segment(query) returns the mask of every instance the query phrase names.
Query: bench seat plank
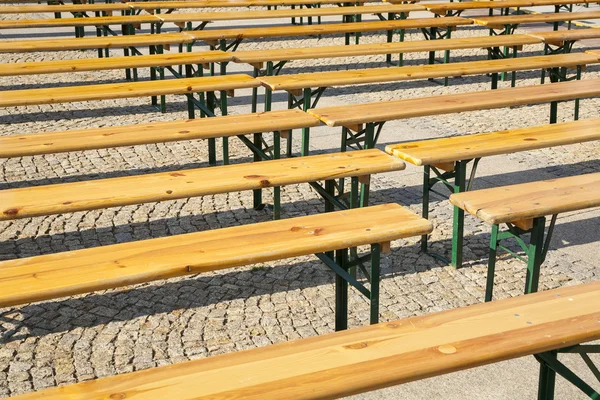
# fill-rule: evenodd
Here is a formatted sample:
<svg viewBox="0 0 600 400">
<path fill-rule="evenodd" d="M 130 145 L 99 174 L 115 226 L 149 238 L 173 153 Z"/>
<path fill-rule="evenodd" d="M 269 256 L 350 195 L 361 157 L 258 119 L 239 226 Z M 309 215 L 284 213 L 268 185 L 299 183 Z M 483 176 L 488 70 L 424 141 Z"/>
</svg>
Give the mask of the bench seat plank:
<svg viewBox="0 0 600 400">
<path fill-rule="evenodd" d="M 20 157 L 29 156 L 115 147 L 129 146 L 187 140 L 216 138 L 250 134 L 258 132 L 268 132 L 315 127 L 320 125 L 320 121 L 297 109 L 248 114 L 220 116 L 212 118 L 195 119 L 166 122 L 160 122 L 101 128 L 4 136 L 0 137 L 0 158 Z"/>
<path fill-rule="evenodd" d="M 274 61 L 343 57 L 416 52 L 427 52 L 432 51 L 495 47 L 506 46 L 511 47 L 542 43 L 541 39 L 522 34 L 491 36 L 472 38 L 456 38 L 440 40 L 425 40 L 385 43 L 363 44 L 348 46 L 328 46 L 305 48 L 298 48 L 240 51 L 234 52 L 234 62 L 245 63 L 253 64 Z"/>
<path fill-rule="evenodd" d="M 233 61 L 232 53 L 228 53 L 217 50 L 211 51 L 168 54 L 158 54 L 129 57 L 118 57 L 65 60 L 58 60 L 34 62 L 12 63 L 0 64 L 0 76 L 16 76 L 42 74 L 61 73 L 108 70 L 114 69 L 152 67 L 229 62 Z"/>
<path fill-rule="evenodd" d="M 439 27 L 452 27 L 462 25 L 471 25 L 473 20 L 457 17 L 448 17 L 446 18 L 428 18 L 387 21 L 340 23 L 334 23 L 315 25 L 289 26 L 279 26 L 251 28 L 216 29 L 197 31 L 187 31 L 186 34 L 197 40 L 212 42 L 224 39 L 236 39 L 259 38 L 293 36 L 317 35 L 322 34 L 335 34 L 403 29 Z"/>
<path fill-rule="evenodd" d="M 100 71 L 113 69 L 130 68 L 157 67 L 163 67 L 177 65 L 200 64 L 226 62 L 234 61 L 232 53 L 226 53 L 220 50 L 213 50 L 200 52 L 167 54 L 158 54 L 130 57 L 88 58 L 72 60 L 33 61 L 31 62 L 0 64 L 0 76 L 10 76 L 63 73 L 90 71 Z"/>
<path fill-rule="evenodd" d="M 161 238 L 12 260 L 0 262 L 0 307 L 4 307 L 106 289 L 180 276 L 277 260 L 339 249 L 384 242 L 429 233 L 433 229 L 429 222 L 396 203 L 274 221 Z"/>
<path fill-rule="evenodd" d="M 482 1 L 463 2 L 455 3 L 423 4 L 428 10 L 435 13 L 444 14 L 448 11 L 458 11 L 479 9 L 510 8 L 516 8 L 533 7 L 553 5 L 584 4 L 591 4 L 598 3 L 598 0 L 589 1 L 583 0 L 513 0 L 490 1 Z"/>
<path fill-rule="evenodd" d="M 540 39 L 549 44 L 556 45 L 562 45 L 566 41 L 574 41 L 590 39 L 596 39 L 600 38 L 600 29 L 574 29 L 572 30 L 567 30 L 549 31 L 528 33 L 527 35 Z"/>
<path fill-rule="evenodd" d="M 594 173 L 576 176 L 480 190 L 460 193 L 451 195 L 450 202 L 490 224 L 497 224 L 524 220 L 600 206 L 600 173 Z"/>
<path fill-rule="evenodd" d="M 406 13 L 414 11 L 425 11 L 425 7 L 412 4 L 402 4 L 400 5 L 353 6 L 339 7 L 290 9 L 264 10 L 217 12 L 187 13 L 168 14 L 160 15 L 160 19 L 164 22 L 181 23 L 199 21 L 218 21 L 241 20 L 266 19 L 283 18 L 293 18 L 325 16 L 336 16 L 366 14 L 389 13 Z"/>
<path fill-rule="evenodd" d="M 217 0 L 200 1 L 196 0 L 184 1 L 175 1 L 158 1 L 130 2 L 125 3 L 133 8 L 131 9 L 140 10 L 171 9 L 188 8 L 215 8 L 238 7 L 255 7 L 278 6 L 307 5 L 306 0 Z M 311 0 L 309 4 L 339 4 L 338 0 Z M 359 0 L 352 3 L 363 3 L 367 0 Z"/>
<path fill-rule="evenodd" d="M 383 68 L 376 68 L 295 74 L 262 77 L 258 78 L 264 86 L 272 90 L 294 90 L 306 88 L 324 87 L 410 80 L 472 75 L 523 70 L 533 70 L 558 67 L 574 67 L 597 63 L 599 57 L 583 53 L 572 53 L 542 56 L 475 61 L 452 63 Z"/>
<path fill-rule="evenodd" d="M 166 399 L 190 400 L 195 399 L 308 399 L 337 398 L 492 363 L 600 339 L 600 281 L 562 288 L 485 303 L 308 338 L 161 367 L 99 379 L 18 396 L 15 400 L 35 400 L 133 398 L 137 400 Z"/>
<path fill-rule="evenodd" d="M 108 84 L 51 88 L 4 91 L 0 92 L 0 107 L 51 104 L 70 102 L 114 99 L 153 96 L 171 94 L 179 94 L 258 87 L 261 83 L 248 75 L 242 74 L 231 74 L 233 75 L 177 79 Z"/>
<path fill-rule="evenodd" d="M 379 173 L 402 170 L 406 165 L 400 160 L 376 149 L 366 151 L 328 154 L 305 157 L 266 161 L 257 163 L 228 165 L 219 167 L 194 169 L 60 184 L 10 189 L 0 191 L 0 221 L 5 220 L 137 204 L 247 190 L 325 180 L 337 178 L 363 176 Z"/>
<path fill-rule="evenodd" d="M 359 124 L 433 115 L 524 105 L 538 104 L 542 103 L 600 96 L 600 79 L 553 83 L 533 86 L 498 89 L 491 91 L 484 91 L 389 101 L 309 109 L 308 113 L 316 117 L 329 126 L 355 126 Z"/>
<path fill-rule="evenodd" d="M 64 12 L 80 13 L 87 12 L 100 12 L 104 11 L 108 12 L 117 11 L 127 11 L 131 9 L 129 5 L 121 3 L 107 3 L 103 4 L 62 4 L 52 5 L 42 4 L 34 5 L 4 6 L 0 7 L 0 14 L 24 14 Z"/>
<path fill-rule="evenodd" d="M 129 35 L 105 37 L 67 38 L 61 39 L 48 39 L 0 41 L 0 53 L 48 51 L 82 50 L 86 49 L 134 47 L 193 43 L 194 39 L 185 33 L 181 33 L 151 34 Z"/>
<path fill-rule="evenodd" d="M 386 152 L 418 166 L 433 165 L 496 155 L 585 142 L 587 141 L 600 140 L 600 119 L 589 119 L 571 122 L 478 134 L 435 139 L 406 143 L 393 144 L 386 146 Z"/>
<path fill-rule="evenodd" d="M 583 12 L 555 13 L 532 14 L 501 16 L 493 16 L 471 17 L 473 21 L 477 24 L 484 26 L 502 27 L 506 25 L 510 25 L 530 23 L 557 22 L 573 20 L 579 20 L 600 19 L 600 11 L 585 11 Z"/>
<path fill-rule="evenodd" d="M 160 18 L 147 14 L 148 15 L 95 17 L 83 18 L 59 18 L 37 19 L 7 20 L 0 20 L 0 29 L 41 28 L 47 27 L 84 26 L 97 26 L 120 25 L 127 24 L 136 25 L 146 23 L 157 23 L 161 22 Z"/>
</svg>

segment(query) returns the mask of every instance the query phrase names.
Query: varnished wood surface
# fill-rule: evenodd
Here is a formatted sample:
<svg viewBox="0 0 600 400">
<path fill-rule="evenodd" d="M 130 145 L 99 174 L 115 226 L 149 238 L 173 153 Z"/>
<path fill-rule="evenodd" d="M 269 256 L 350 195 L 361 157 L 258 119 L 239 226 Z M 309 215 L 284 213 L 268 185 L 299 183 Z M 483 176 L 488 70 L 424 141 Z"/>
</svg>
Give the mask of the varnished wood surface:
<svg viewBox="0 0 600 400">
<path fill-rule="evenodd" d="M 450 202 L 490 224 L 497 224 L 535 218 L 596 207 L 600 207 L 600 172 L 575 176 L 487 189 L 472 191 L 451 195 Z"/>
<path fill-rule="evenodd" d="M 487 36 L 468 38 L 456 38 L 440 40 L 420 40 L 400 42 L 363 44 L 348 46 L 328 46 L 305 48 L 295 48 L 260 50 L 236 51 L 233 55 L 235 63 L 261 63 L 272 61 L 343 57 L 370 55 L 434 51 L 507 46 L 518 46 L 543 43 L 541 39 L 522 34 L 514 35 Z M 459 4 L 470 4 L 468 3 L 455 3 Z"/>
<path fill-rule="evenodd" d="M 479 9 L 510 8 L 517 8 L 532 7 L 554 5 L 581 4 L 586 3 L 593 4 L 599 2 L 596 0 L 592 1 L 570 0 L 508 0 L 488 1 L 485 0 L 481 1 L 460 2 L 446 3 L 419 3 L 432 12 L 443 14 L 448 11 L 455 11 Z"/>
<path fill-rule="evenodd" d="M 128 285 L 228 268 L 236 267 L 345 248 L 389 241 L 429 233 L 432 229 L 431 223 L 396 203 L 377 206 L 253 224 L 161 238 L 0 262 L 0 306 L 4 307 Z M 181 398 L 175 394 L 174 399 Z"/>
<path fill-rule="evenodd" d="M 264 86 L 272 90 L 294 90 L 306 88 L 331 87 L 337 86 L 400 81 L 433 78 L 452 77 L 514 71 L 531 70 L 559 67 L 571 67 L 597 63 L 599 58 L 593 55 L 582 53 L 567 54 L 475 61 L 452 63 L 382 68 L 374 68 L 355 70 L 347 70 L 271 76 L 266 76 L 258 78 Z"/>
<path fill-rule="evenodd" d="M 485 91 L 398 100 L 310 109 L 308 113 L 316 117 L 329 126 L 352 126 L 372 122 L 380 122 L 408 118 L 497 108 L 513 106 L 539 104 L 548 102 L 600 96 L 600 79 L 587 80 L 555 83 L 522 87 L 498 89 L 491 91 Z"/>
<path fill-rule="evenodd" d="M 0 191 L 0 220 L 6 220 L 128 205 L 256 189 L 345 177 L 362 176 L 405 169 L 404 162 L 379 150 L 372 150 L 330 154 L 307 157 L 282 159 L 248 164 L 242 164 L 122 177 L 24 188 L 9 189 Z"/>
<path fill-rule="evenodd" d="M 184 53 L 162 54 L 136 56 L 63 60 L 12 63 L 0 64 L 0 76 L 11 76 L 45 74 L 108 70 L 116 69 L 150 67 L 199 64 L 222 62 L 231 62 L 233 59 L 233 53 L 226 53 L 219 50 Z"/>
<path fill-rule="evenodd" d="M 144 15 L 115 16 L 101 17 L 77 18 L 59 18 L 37 19 L 7 20 L 0 20 L 0 29 L 40 28 L 47 27 L 90 26 L 103 26 L 128 24 L 135 25 L 149 23 L 158 23 L 161 21 L 158 17 L 148 14 Z"/>
<path fill-rule="evenodd" d="M 243 351 L 222 355 L 50 389 L 22 396 L 16 399 L 72 400 L 121 398 L 141 400 L 168 399 L 188 400 L 195 399 L 236 399 L 261 400 L 337 398 L 510 359 L 600 339 L 600 282 L 593 282 L 435 313 Z"/>
<path fill-rule="evenodd" d="M 134 125 L 78 130 L 4 136 L 0 136 L 0 158 L 18 157 L 125 146 L 187 140 L 224 137 L 261 132 L 272 132 L 276 130 L 281 131 L 319 126 L 321 122 L 298 109 L 249 114 L 221 116 L 208 118 L 166 122 L 142 123 Z"/>
<path fill-rule="evenodd" d="M 418 166 L 439 164 L 490 156 L 578 143 L 596 140 L 600 140 L 600 119 L 589 119 L 577 121 L 486 133 L 434 139 L 420 141 L 386 145 L 386 152 Z"/>
<path fill-rule="evenodd" d="M 566 41 L 573 41 L 591 39 L 595 39 L 600 38 L 600 29 L 580 29 L 566 30 L 562 29 L 564 30 L 538 32 L 528 33 L 528 35 L 533 37 L 538 38 L 549 44 L 559 45 Z"/>
<path fill-rule="evenodd" d="M 589 51 L 585 51 L 585 53 L 593 56 L 597 57 L 600 62 L 600 50 L 587 50 Z"/>
<path fill-rule="evenodd" d="M 401 13 L 407 13 L 413 11 L 425 11 L 424 7 L 412 4 L 404 4 L 400 5 L 353 6 L 341 7 L 315 8 L 289 9 L 267 10 L 235 11 L 221 12 L 183 13 L 158 15 L 163 22 L 185 22 L 218 21 L 248 20 L 259 19 L 292 18 L 326 16 L 338 16 L 363 14 L 392 13 L 396 14 Z"/>
<path fill-rule="evenodd" d="M 78 50 L 104 48 L 113 48 L 136 47 L 156 45 L 181 44 L 191 43 L 195 40 L 185 33 L 168 33 L 166 34 L 142 34 L 119 36 L 52 39 L 0 41 L 0 53 L 20 52 L 51 51 Z"/>
<path fill-rule="evenodd" d="M 332 23 L 316 25 L 286 26 L 276 26 L 252 28 L 214 29 L 198 31 L 189 31 L 185 33 L 197 40 L 212 41 L 223 39 L 235 39 L 314 35 L 325 34 L 336 34 L 358 32 L 380 31 L 398 29 L 405 29 L 435 27 L 450 27 L 462 25 L 470 25 L 474 22 L 468 19 L 457 17 L 449 17 L 445 18 L 428 18 L 387 21 L 362 22 L 344 23 Z"/>
<path fill-rule="evenodd" d="M 547 22 L 556 22 L 578 20 L 600 19 L 600 11 L 586 11 L 582 12 L 553 13 L 535 14 L 514 15 L 504 16 L 495 16 L 469 17 L 477 24 L 487 26 L 500 27 L 507 25 Z"/>
<path fill-rule="evenodd" d="M 233 75 L 148 81 L 108 84 L 63 87 L 55 88 L 33 89 L 5 91 L 0 91 L 0 107 L 63 103 L 70 102 L 115 99 L 175 94 L 179 94 L 248 88 L 260 86 L 259 81 L 245 74 L 231 74 Z"/>
<path fill-rule="evenodd" d="M 0 14 L 20 14 L 66 12 L 97 12 L 108 11 L 106 12 L 115 11 L 127 11 L 131 9 L 129 5 L 121 3 L 100 3 L 96 4 L 70 4 L 50 5 L 46 4 L 28 5 L 4 6 L 0 7 Z"/>
<path fill-rule="evenodd" d="M 192 0 L 188 1 L 162 1 L 134 2 L 126 3 L 134 9 L 152 10 L 157 9 L 197 8 L 216 8 L 239 7 L 264 7 L 269 6 L 273 7 L 277 6 L 306 5 L 306 0 L 209 0 L 205 1 Z M 309 4 L 339 4 L 338 0 L 311 0 Z M 352 3 L 363 3 L 367 0 L 359 0 Z"/>
</svg>

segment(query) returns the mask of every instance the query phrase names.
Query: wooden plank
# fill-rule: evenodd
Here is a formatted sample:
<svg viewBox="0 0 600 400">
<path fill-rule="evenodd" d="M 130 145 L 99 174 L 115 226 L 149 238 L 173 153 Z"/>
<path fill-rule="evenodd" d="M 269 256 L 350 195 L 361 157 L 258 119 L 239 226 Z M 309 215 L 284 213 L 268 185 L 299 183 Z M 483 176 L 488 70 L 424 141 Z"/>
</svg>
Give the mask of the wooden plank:
<svg viewBox="0 0 600 400">
<path fill-rule="evenodd" d="M 60 73 L 67 73 L 89 71 L 96 71 L 116 69 L 151 67 L 182 65 L 188 65 L 223 62 L 231 62 L 233 59 L 233 54 L 223 52 L 219 50 L 212 51 L 168 54 L 159 54 L 130 57 L 119 57 L 80 59 L 68 60 L 59 60 L 0 64 L 0 76 L 15 76 Z"/>
<path fill-rule="evenodd" d="M 83 13 L 86 12 L 100 12 L 105 11 L 109 12 L 116 11 L 127 11 L 131 9 L 129 5 L 121 3 L 103 3 L 99 4 L 70 4 L 50 5 L 44 4 L 32 5 L 4 6 L 0 7 L 0 14 L 22 14 L 45 13 L 51 13 L 58 12 L 63 13 L 68 12 L 72 13 L 79 12 Z"/>
<path fill-rule="evenodd" d="M 308 88 L 328 87 L 363 84 L 414 80 L 421 79 L 463 76 L 513 71 L 534 70 L 558 67 L 574 67 L 597 63 L 598 57 L 583 53 L 566 54 L 517 58 L 512 58 L 439 64 L 408 66 L 400 67 L 334 71 L 272 76 L 266 76 L 258 78 L 264 86 L 272 90 L 294 90 Z"/>
<path fill-rule="evenodd" d="M 273 37 L 289 37 L 311 35 L 338 34 L 346 33 L 378 31 L 400 29 L 415 29 L 431 27 L 452 27 L 462 25 L 469 25 L 473 22 L 468 19 L 457 17 L 447 17 L 445 18 L 429 18 L 388 21 L 363 22 L 343 23 L 332 23 L 316 25 L 288 26 L 278 26 L 251 28 L 216 29 L 197 31 L 188 31 L 185 33 L 197 40 L 211 41 L 226 39 L 262 38 Z"/>
<path fill-rule="evenodd" d="M 589 51 L 585 51 L 585 53 L 593 56 L 598 58 L 599 62 L 600 60 L 600 51 L 596 50 L 587 50 Z"/>
<path fill-rule="evenodd" d="M 600 119 L 589 119 L 577 121 L 486 133 L 395 144 L 386 146 L 386 152 L 418 166 L 433 165 L 490 156 L 579 143 L 596 140 L 600 140 Z"/>
<path fill-rule="evenodd" d="M 309 399 L 338 398 L 501 361 L 592 341 L 600 338 L 600 281 L 581 285 L 566 287 L 399 320 L 242 351 L 65 386 L 19 396 L 15 400 L 101 399 L 134 397 L 139 400 L 176 398 L 180 400 L 203 399 Z"/>
<path fill-rule="evenodd" d="M 494 188 L 467 192 L 451 195 L 450 202 L 490 224 L 497 224 L 514 221 L 530 219 L 545 216 L 591 208 L 600 206 L 600 173 L 592 173 L 583 175 Z"/>
<path fill-rule="evenodd" d="M 456 38 L 441 40 L 425 40 L 385 43 L 363 44 L 348 46 L 328 46 L 304 48 L 274 49 L 264 50 L 236 51 L 233 56 L 235 62 L 253 64 L 274 61 L 345 57 L 420 52 L 463 49 L 496 47 L 505 46 L 511 47 L 542 43 L 541 39 L 529 35 L 517 34 L 513 35 L 489 36 L 469 38 Z M 468 3 L 453 3 L 457 4 L 470 4 Z"/>
<path fill-rule="evenodd" d="M 24 52 L 78 50 L 104 48 L 110 48 L 139 47 L 172 44 L 182 44 L 191 43 L 195 40 L 185 33 L 169 33 L 167 34 L 148 34 L 102 37 L 76 38 L 52 39 L 28 40 L 0 41 L 0 53 L 9 53 L 13 52 L 18 53 Z"/>
<path fill-rule="evenodd" d="M 154 23 L 156 24 L 162 21 L 157 17 L 149 14 L 147 15 L 113 16 L 103 17 L 75 18 L 60 18 L 38 19 L 6 20 L 0 20 L 0 29 L 12 29 L 54 27 L 102 26 L 117 25 L 136 25 L 148 23 Z"/>
<path fill-rule="evenodd" d="M 591 1 L 579 0 L 514 0 L 488 1 L 482 0 L 484 1 L 461 2 L 453 3 L 420 3 L 430 11 L 439 14 L 444 14 L 448 11 L 457 11 L 481 9 L 514 8 L 536 7 L 541 6 L 557 5 L 580 4 L 588 3 L 591 4 L 598 3 L 598 0 Z"/>
<path fill-rule="evenodd" d="M 203 1 L 192 0 L 188 1 L 159 1 L 137 2 L 125 3 L 129 5 L 134 9 L 141 10 L 169 9 L 190 8 L 216 8 L 239 7 L 254 7 L 279 6 L 306 5 L 306 0 L 211 0 Z M 309 4 L 339 4 L 338 0 L 311 0 Z M 367 0 L 359 0 L 353 3 L 363 3 Z"/>
<path fill-rule="evenodd" d="M 540 39 L 549 44 L 557 45 L 561 45 L 565 41 L 574 41 L 590 39 L 596 39 L 600 38 L 600 29 L 574 29 L 572 30 L 567 30 L 549 31 L 529 33 L 527 35 Z"/>
<path fill-rule="evenodd" d="M 187 140 L 215 138 L 249 134 L 260 132 L 272 132 L 276 130 L 288 130 L 319 126 L 321 121 L 299 110 L 295 109 L 251 114 L 222 116 L 211 118 L 196 119 L 167 122 L 159 122 L 103 128 L 4 136 L 0 136 L 0 158 L 18 157 L 125 146 Z"/>
<path fill-rule="evenodd" d="M 218 12 L 186 13 L 169 14 L 159 15 L 160 19 L 164 22 L 189 22 L 212 21 L 247 20 L 260 19 L 291 18 L 297 18 L 313 16 L 336 16 L 366 14 L 389 13 L 407 13 L 413 11 L 425 11 L 425 7 L 411 4 L 403 4 L 401 5 L 354 6 L 342 7 L 316 8 L 265 10 Z"/>
<path fill-rule="evenodd" d="M 532 23 L 555 22 L 578 20 L 600 19 L 600 11 L 586 11 L 584 12 L 554 13 L 534 14 L 513 15 L 505 16 L 494 16 L 490 17 L 486 16 L 478 17 L 471 17 L 476 24 L 484 26 L 498 26 Z"/>
<path fill-rule="evenodd" d="M 114 99 L 190 93 L 258 87 L 261 83 L 248 75 L 242 74 L 234 74 L 223 76 L 214 76 L 194 78 L 173 79 L 137 82 L 66 87 L 4 91 L 0 92 L 0 107 L 64 103 L 69 102 L 103 100 Z"/>
<path fill-rule="evenodd" d="M 242 164 L 115 178 L 4 190 L 0 191 L 0 221 L 22 218 L 152 202 L 279 186 L 337 178 L 368 175 L 378 173 L 402 170 L 405 164 L 397 158 L 390 156 L 379 150 L 374 149 L 366 151 L 321 155 L 297 158 L 267 161 L 258 163 Z"/>
<path fill-rule="evenodd" d="M 346 126 L 372 122 L 379 122 L 432 115 L 437 115 L 514 106 L 539 104 L 554 101 L 559 101 L 600 96 L 600 79 L 587 80 L 555 83 L 515 88 L 497 89 L 492 92 L 485 91 L 398 100 L 311 109 L 306 111 L 329 126 Z"/>
<path fill-rule="evenodd" d="M 382 242 L 429 233 L 432 229 L 431 223 L 398 204 L 387 204 L 376 206 L 274 221 L 128 243 L 0 262 L 0 306 L 6 307 L 20 304 L 169 278 L 259 263 L 345 248 Z"/>
</svg>

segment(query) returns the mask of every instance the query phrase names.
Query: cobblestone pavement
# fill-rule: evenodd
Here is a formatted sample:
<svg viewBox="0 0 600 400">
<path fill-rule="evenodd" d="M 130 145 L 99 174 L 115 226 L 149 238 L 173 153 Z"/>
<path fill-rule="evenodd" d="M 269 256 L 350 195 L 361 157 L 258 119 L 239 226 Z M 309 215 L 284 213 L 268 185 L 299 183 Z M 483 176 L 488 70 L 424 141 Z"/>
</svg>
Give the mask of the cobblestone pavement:
<svg viewBox="0 0 600 400">
<path fill-rule="evenodd" d="M 309 256 L 88 294 L 1 310 L 0 371 L 0 395 L 4 396 L 276 343 L 331 332 L 334 324 L 334 275 L 313 256 Z M 5 260 L 270 220 L 269 210 L 252 210 L 252 193 L 243 192 L 0 223 L 0 259 Z M 465 267 L 456 270 L 419 253 L 417 239 L 396 241 L 382 261 L 381 321 L 389 320 L 469 305 L 483 300 L 489 227 L 468 217 L 466 230 Z M 188 168 L 207 165 L 206 143 L 200 141 L 183 142 L 0 160 L 0 189 Z M 0 135 L 6 135 L 121 125 L 187 118 L 182 97 L 168 96 L 168 112 L 162 115 L 149 106 L 147 98 L 0 109 Z M 600 226 L 600 213 L 594 211 L 563 216 L 542 273 L 541 288 L 546 289 L 598 279 L 597 255 Z M 589 143 L 494 158 L 482 171 L 477 187 L 600 171 L 600 144 Z M 458 135 L 547 123 L 548 105 L 411 119 L 386 125 L 380 144 L 411 138 Z M 348 104 L 489 89 L 489 77 L 453 78 L 449 87 L 425 81 L 328 89 L 320 105 Z M 401 172 L 373 177 L 372 203 L 398 202 L 420 213 L 421 191 L 419 169 L 411 168 Z M 122 70 L 37 76 L 0 78 L 2 90 L 123 81 Z M 282 189 L 283 218 L 322 212 L 324 203 L 307 184 Z M 382 56 L 290 62 L 284 73 L 386 66 Z M 526 270 L 521 261 L 502 256 L 497 267 L 497 299 L 521 294 Z M 452 212 L 447 202 L 437 198 L 430 211 L 436 228 L 430 239 L 433 251 L 449 254 Z M 305 38 L 294 40 L 268 40 L 243 42 L 239 49 L 318 46 L 343 43 L 343 38 Z M 0 55 L 1 63 L 96 57 L 96 51 L 70 51 L 65 52 Z M 335 151 L 339 145 L 339 131 L 322 127 L 313 130 L 313 151 Z M 368 303 L 355 293 L 350 294 L 350 326 L 366 325 L 368 318 Z M 243 92 L 231 100 L 231 113 L 249 113 L 249 93 Z M 230 141 L 233 162 L 249 162 L 251 153 L 237 140 Z M 600 99 L 582 100 L 581 118 L 598 117 Z M 484 51 L 478 49 L 452 52 L 453 61 L 485 58 Z M 519 72 L 519 87 L 539 83 L 539 72 Z M 460 27 L 453 37 L 488 35 L 486 30 Z M 572 103 L 560 104 L 559 120 L 572 120 Z M 385 41 L 383 34 L 363 34 L 362 43 Z M 600 78 L 598 65 L 587 68 L 583 79 Z M 424 63 L 424 54 L 404 55 L 408 64 Z M 286 107 L 284 96 L 275 93 L 275 108 Z M 540 54 L 541 46 L 527 46 L 522 54 Z M 17 39 L 21 36 L 13 31 L 1 34 L 3 40 Z M 232 65 L 231 70 L 249 72 L 247 67 Z M 411 33 L 407 40 L 422 39 Z M 140 70 L 142 79 L 147 78 L 147 71 Z M 272 193 L 265 189 L 265 200 Z"/>
</svg>

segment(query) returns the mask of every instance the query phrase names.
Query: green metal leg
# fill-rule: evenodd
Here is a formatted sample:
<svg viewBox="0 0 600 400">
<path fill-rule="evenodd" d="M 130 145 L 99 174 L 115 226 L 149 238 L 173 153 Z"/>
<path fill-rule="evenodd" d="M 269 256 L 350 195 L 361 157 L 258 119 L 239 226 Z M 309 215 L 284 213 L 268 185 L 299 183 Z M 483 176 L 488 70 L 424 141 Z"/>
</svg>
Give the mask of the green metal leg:
<svg viewBox="0 0 600 400">
<path fill-rule="evenodd" d="M 371 247 L 371 271 L 370 294 L 370 323 L 375 324 L 379 322 L 379 292 L 380 270 L 380 262 L 381 244 L 372 244 Z"/>
<path fill-rule="evenodd" d="M 336 299 L 335 327 L 335 331 L 346 330 L 348 325 L 348 282 L 338 274 L 336 274 L 336 281 L 335 285 Z M 337 264 L 341 266 L 345 271 L 345 267 L 347 255 L 347 249 L 336 251 L 336 258 Z"/>
<path fill-rule="evenodd" d="M 366 125 L 365 136 L 365 140 L 364 149 L 371 149 L 375 147 L 374 137 L 375 123 L 369 123 Z M 367 207 L 369 199 L 370 182 L 366 182 L 361 184 L 360 191 L 360 207 Z"/>
<path fill-rule="evenodd" d="M 289 129 L 286 146 L 287 147 L 286 152 L 286 154 L 288 158 L 292 156 L 293 144 L 293 131 Z M 292 107 L 293 102 L 293 98 L 292 94 L 288 94 L 288 109 L 291 109 Z"/>
<path fill-rule="evenodd" d="M 302 128 L 302 145 L 301 156 L 305 156 L 309 155 L 310 128 Z M 303 88 L 303 110 L 306 111 L 310 108 L 311 99 L 311 95 L 312 91 L 311 88 Z"/>
<path fill-rule="evenodd" d="M 253 192 L 253 207 L 257 210 L 261 210 L 264 206 L 262 199 L 262 189 L 254 189 Z M 253 142 L 256 147 L 261 148 L 262 146 L 262 133 L 255 133 L 253 136 Z M 261 156 L 255 152 L 253 156 L 253 162 L 261 162 Z"/>
<path fill-rule="evenodd" d="M 498 241 L 499 225 L 495 223 L 492 227 L 492 231 L 490 241 L 490 247 L 488 263 L 487 279 L 486 283 L 485 302 L 488 302 L 492 300 L 493 294 L 494 278 L 496 261 L 497 255 Z"/>
<path fill-rule="evenodd" d="M 280 219 L 281 209 L 281 187 L 275 186 L 273 189 L 273 219 L 276 220 Z M 280 132 L 276 130 L 273 134 L 273 159 L 280 159 L 281 150 L 280 145 Z"/>
<path fill-rule="evenodd" d="M 335 184 L 334 180 L 326 180 L 325 183 L 325 191 L 331 196 L 335 196 L 335 191 L 334 193 L 335 188 Z M 326 198 L 325 199 L 325 212 L 330 212 L 334 211 L 334 204 Z"/>
<path fill-rule="evenodd" d="M 458 207 L 454 207 L 453 225 L 452 248 L 452 265 L 456 268 L 460 268 L 462 264 L 463 254 L 464 216 L 464 210 Z M 466 177 L 466 171 L 467 161 L 457 161 L 455 164 L 455 174 L 454 193 L 460 193 L 465 191 Z"/>
<path fill-rule="evenodd" d="M 540 267 L 543 260 L 544 236 L 545 224 L 546 220 L 545 217 L 540 217 L 533 220 L 533 226 L 531 232 L 531 236 L 528 254 L 527 277 L 526 275 L 525 293 L 532 293 L 537 292 L 539 281 Z"/>
<path fill-rule="evenodd" d="M 429 211 L 430 189 L 429 185 L 431 169 L 429 165 L 424 166 L 423 185 L 422 211 L 422 216 L 424 219 L 428 219 Z M 423 235 L 421 239 L 421 251 L 425 253 L 428 248 L 428 235 Z"/>
</svg>

